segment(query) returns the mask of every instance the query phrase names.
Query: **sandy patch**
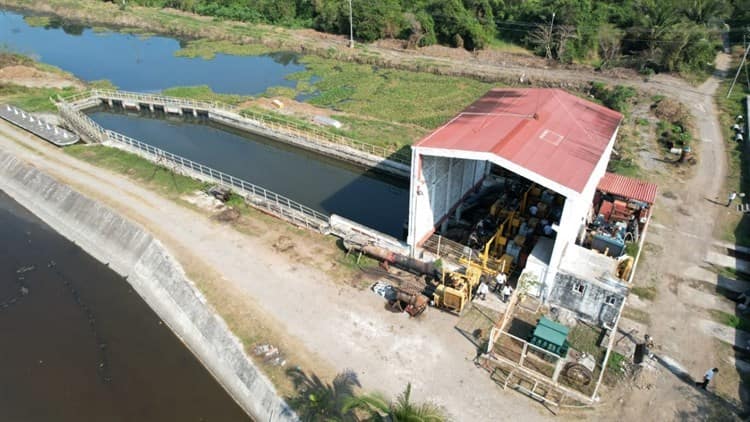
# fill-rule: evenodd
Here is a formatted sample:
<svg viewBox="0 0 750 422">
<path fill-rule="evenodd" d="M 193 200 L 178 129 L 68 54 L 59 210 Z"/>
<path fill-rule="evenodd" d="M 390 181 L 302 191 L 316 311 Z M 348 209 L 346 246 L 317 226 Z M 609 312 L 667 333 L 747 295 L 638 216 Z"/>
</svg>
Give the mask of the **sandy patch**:
<svg viewBox="0 0 750 422">
<path fill-rule="evenodd" d="M 50 72 L 43 71 L 30 66 L 20 65 L 14 65 L 5 67 L 0 69 L 0 83 L 9 83 L 34 88 L 54 88 L 77 87 L 81 87 L 84 85 L 73 78 Z"/>
</svg>

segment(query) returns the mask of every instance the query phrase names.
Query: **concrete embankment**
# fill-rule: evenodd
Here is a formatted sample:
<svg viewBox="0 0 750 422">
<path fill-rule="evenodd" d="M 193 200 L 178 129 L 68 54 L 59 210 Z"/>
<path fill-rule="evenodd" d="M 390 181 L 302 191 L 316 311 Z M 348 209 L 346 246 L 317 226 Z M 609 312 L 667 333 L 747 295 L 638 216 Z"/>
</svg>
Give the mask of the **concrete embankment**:
<svg viewBox="0 0 750 422">
<path fill-rule="evenodd" d="M 97 259 L 106 263 L 115 271 L 124 276 L 138 293 L 187 345 L 247 412 L 258 421 L 294 421 L 298 418 L 278 395 L 270 382 L 251 361 L 244 351 L 241 342 L 231 333 L 223 320 L 211 309 L 206 300 L 184 273 L 183 269 L 158 240 L 142 228 L 119 215 L 110 209 L 84 196 L 0 149 L 0 188 L 60 233 L 80 246 Z"/>
</svg>

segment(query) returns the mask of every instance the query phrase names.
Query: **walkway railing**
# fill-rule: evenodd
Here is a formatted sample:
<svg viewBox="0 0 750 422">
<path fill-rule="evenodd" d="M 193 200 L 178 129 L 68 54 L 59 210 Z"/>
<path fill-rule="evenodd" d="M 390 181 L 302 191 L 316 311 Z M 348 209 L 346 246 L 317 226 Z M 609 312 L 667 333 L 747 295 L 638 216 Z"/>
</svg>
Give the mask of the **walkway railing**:
<svg viewBox="0 0 750 422">
<path fill-rule="evenodd" d="M 395 162 L 409 167 L 411 160 L 410 154 L 401 152 L 395 148 L 375 145 L 359 141 L 343 136 L 285 119 L 283 116 L 258 112 L 251 110 L 242 110 L 234 106 L 219 102 L 209 102 L 162 95 L 100 89 L 95 89 L 65 97 L 64 101 L 74 104 L 93 98 L 123 100 L 138 103 L 154 103 L 210 111 L 219 111 L 231 113 L 241 119 L 243 118 L 255 121 L 260 126 L 272 131 L 289 136 L 304 138 L 308 141 L 346 146 L 358 151 Z"/>
<path fill-rule="evenodd" d="M 104 129 L 82 112 L 72 107 L 64 101 L 59 101 L 56 105 L 64 119 L 77 130 L 95 138 L 102 143 L 137 154 L 153 162 L 167 166 L 173 172 L 217 184 L 232 190 L 243 197 L 254 207 L 288 221 L 294 224 L 326 233 L 329 229 L 329 216 L 319 212 L 290 199 L 261 187 L 185 158 L 160 149 L 116 132 Z"/>
<path fill-rule="evenodd" d="M 104 129 L 85 114 L 79 111 L 65 102 L 61 101 L 56 103 L 56 105 L 61 116 L 81 135 L 87 138 L 92 142 L 98 143 L 106 141 L 106 134 Z"/>
<path fill-rule="evenodd" d="M 258 186 L 214 169 L 115 132 L 107 130 L 108 143 L 118 147 L 126 146 L 125 150 L 133 152 L 157 163 L 172 164 L 170 170 L 185 175 L 218 184 L 231 190 L 244 197 L 255 207 L 298 225 L 324 232 L 328 231 L 329 221 L 328 216 L 280 195 Z"/>
</svg>

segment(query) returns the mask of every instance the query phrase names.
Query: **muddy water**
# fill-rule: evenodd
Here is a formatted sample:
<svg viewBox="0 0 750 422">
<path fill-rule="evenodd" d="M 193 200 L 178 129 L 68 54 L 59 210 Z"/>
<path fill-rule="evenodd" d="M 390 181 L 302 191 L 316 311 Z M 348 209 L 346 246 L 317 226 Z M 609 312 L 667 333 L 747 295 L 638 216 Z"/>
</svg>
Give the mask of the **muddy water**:
<svg viewBox="0 0 750 422">
<path fill-rule="evenodd" d="M 201 364 L 122 278 L 57 233 L 0 191 L 0 391 L 0 421 L 245 421 L 250 420 Z"/>
</svg>

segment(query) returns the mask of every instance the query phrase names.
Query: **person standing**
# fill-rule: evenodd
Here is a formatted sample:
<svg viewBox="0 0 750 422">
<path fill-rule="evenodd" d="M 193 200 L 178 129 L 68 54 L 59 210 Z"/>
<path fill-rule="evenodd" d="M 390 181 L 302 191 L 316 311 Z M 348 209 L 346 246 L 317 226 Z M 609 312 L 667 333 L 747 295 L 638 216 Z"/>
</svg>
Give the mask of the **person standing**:
<svg viewBox="0 0 750 422">
<path fill-rule="evenodd" d="M 507 303 L 513 291 L 509 284 L 505 284 L 502 289 L 501 293 L 503 298 L 503 302 Z"/>
<path fill-rule="evenodd" d="M 728 196 L 728 201 L 726 205 L 728 207 L 730 206 L 732 202 L 736 199 L 737 195 L 737 193 L 736 191 L 732 191 Z"/>
<path fill-rule="evenodd" d="M 494 291 L 497 292 L 501 291 L 501 290 L 506 283 L 507 282 L 507 278 L 506 274 L 502 272 L 498 272 L 498 273 L 495 278 L 495 282 Z"/>
<path fill-rule="evenodd" d="M 709 383 L 713 378 L 715 374 L 719 372 L 719 368 L 713 368 L 708 370 L 705 374 L 702 382 L 696 382 L 695 385 L 701 387 L 705 390 L 706 390 Z"/>
<path fill-rule="evenodd" d="M 483 281 L 482 280 L 477 290 L 477 297 L 482 300 L 486 300 L 486 296 L 489 291 L 489 288 L 487 284 Z"/>
</svg>

